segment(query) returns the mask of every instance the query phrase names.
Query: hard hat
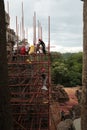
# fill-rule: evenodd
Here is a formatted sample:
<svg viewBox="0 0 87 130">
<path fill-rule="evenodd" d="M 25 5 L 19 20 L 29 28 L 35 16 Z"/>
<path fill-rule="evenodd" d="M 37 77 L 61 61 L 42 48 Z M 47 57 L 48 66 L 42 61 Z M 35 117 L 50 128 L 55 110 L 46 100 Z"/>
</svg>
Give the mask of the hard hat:
<svg viewBox="0 0 87 130">
<path fill-rule="evenodd" d="M 45 70 L 45 68 L 41 68 L 43 69 L 40 71 L 44 72 Z"/>
</svg>

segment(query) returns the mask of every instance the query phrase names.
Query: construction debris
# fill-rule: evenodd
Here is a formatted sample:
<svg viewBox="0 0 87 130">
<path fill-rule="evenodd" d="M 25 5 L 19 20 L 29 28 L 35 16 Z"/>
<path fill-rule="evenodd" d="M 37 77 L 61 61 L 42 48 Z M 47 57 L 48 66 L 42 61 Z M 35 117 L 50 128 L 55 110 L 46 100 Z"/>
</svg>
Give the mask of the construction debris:
<svg viewBox="0 0 87 130">
<path fill-rule="evenodd" d="M 67 101 L 69 101 L 69 97 L 66 91 L 65 91 L 63 86 L 61 85 L 56 85 L 58 86 L 53 86 L 52 96 L 54 100 L 58 102 L 63 103 Z"/>
</svg>

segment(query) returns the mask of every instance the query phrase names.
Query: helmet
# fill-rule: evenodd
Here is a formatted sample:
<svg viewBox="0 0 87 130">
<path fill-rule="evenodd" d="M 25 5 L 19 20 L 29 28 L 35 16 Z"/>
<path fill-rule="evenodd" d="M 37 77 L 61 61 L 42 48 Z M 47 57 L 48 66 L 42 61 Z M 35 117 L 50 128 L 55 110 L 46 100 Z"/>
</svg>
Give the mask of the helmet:
<svg viewBox="0 0 87 130">
<path fill-rule="evenodd" d="M 44 72 L 45 70 L 45 68 L 41 68 L 43 69 L 40 71 Z"/>
<path fill-rule="evenodd" d="M 41 39 L 38 40 L 41 41 Z"/>
</svg>

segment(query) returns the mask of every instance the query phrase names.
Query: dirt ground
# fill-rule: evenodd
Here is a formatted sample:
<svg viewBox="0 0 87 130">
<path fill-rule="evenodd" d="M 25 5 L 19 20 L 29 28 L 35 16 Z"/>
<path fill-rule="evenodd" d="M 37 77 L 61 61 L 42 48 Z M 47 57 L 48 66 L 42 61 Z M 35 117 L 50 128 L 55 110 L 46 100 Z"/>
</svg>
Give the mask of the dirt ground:
<svg viewBox="0 0 87 130">
<path fill-rule="evenodd" d="M 51 111 L 51 117 L 50 115 L 51 119 L 51 130 L 56 130 L 57 126 L 58 122 L 59 124 L 60 118 L 60 113 L 62 110 L 66 113 L 68 113 L 70 108 L 72 108 L 72 106 L 78 104 L 77 97 L 76 99 L 75 93 L 78 88 L 79 87 L 76 87 L 72 88 L 64 88 L 67 93 L 68 93 L 70 100 L 67 102 L 58 104 L 60 103 L 56 102 L 52 102 L 50 107 Z"/>
</svg>

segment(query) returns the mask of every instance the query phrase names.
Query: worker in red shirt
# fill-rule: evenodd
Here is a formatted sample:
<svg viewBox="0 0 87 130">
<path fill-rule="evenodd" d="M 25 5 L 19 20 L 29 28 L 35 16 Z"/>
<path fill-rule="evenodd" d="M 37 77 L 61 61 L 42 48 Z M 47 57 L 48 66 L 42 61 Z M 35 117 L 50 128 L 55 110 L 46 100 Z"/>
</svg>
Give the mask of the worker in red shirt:
<svg viewBox="0 0 87 130">
<path fill-rule="evenodd" d="M 20 48 L 20 53 L 21 55 L 25 55 L 26 53 L 26 49 L 24 45 Z"/>
</svg>

